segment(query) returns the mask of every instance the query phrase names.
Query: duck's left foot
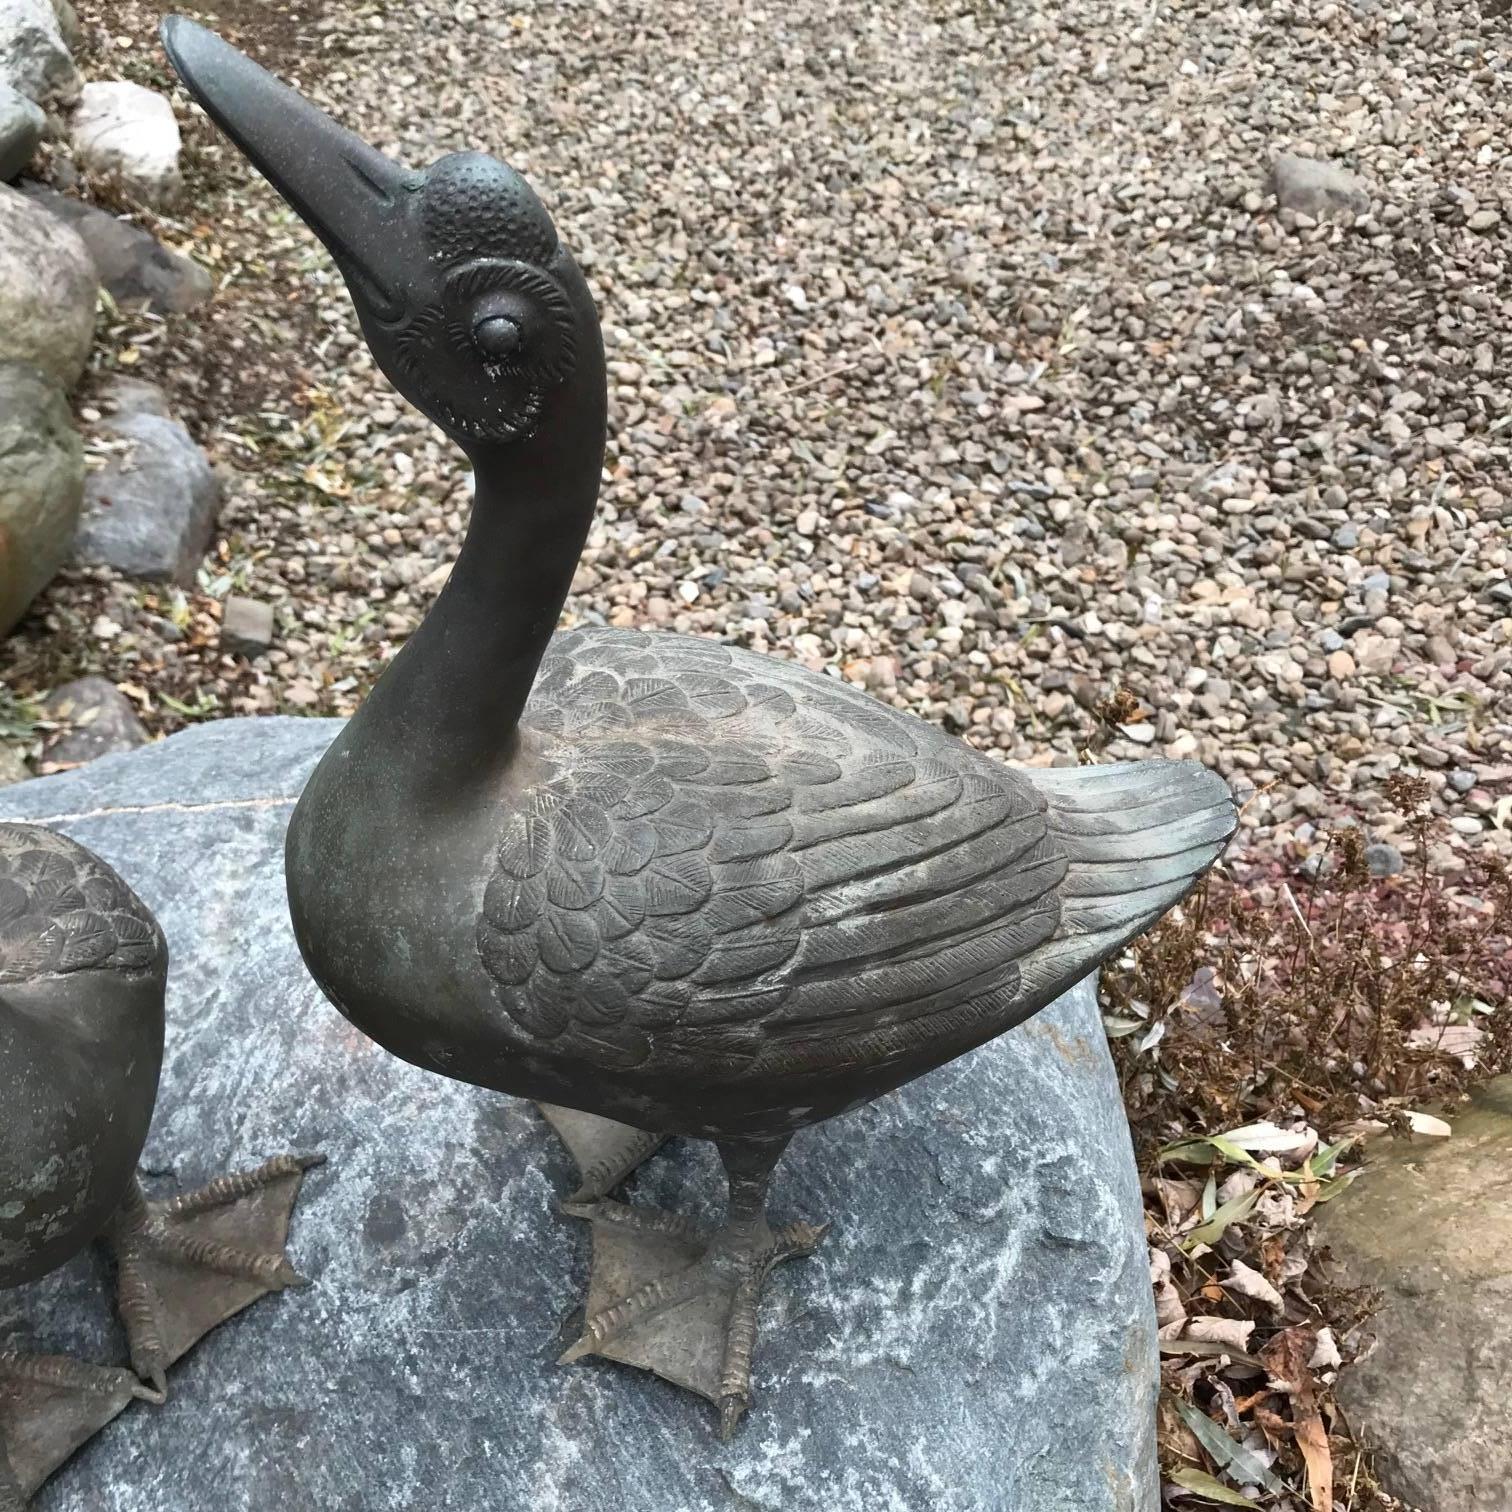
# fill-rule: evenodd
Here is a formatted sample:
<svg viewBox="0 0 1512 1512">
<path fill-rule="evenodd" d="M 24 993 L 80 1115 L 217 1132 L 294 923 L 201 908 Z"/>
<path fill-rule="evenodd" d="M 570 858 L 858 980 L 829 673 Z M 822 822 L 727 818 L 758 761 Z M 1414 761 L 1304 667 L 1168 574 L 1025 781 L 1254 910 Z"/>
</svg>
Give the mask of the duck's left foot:
<svg viewBox="0 0 1512 1512">
<path fill-rule="evenodd" d="M 24 1354 L 0 1351 L 0 1512 L 23 1512 L 28 1496 L 71 1455 L 134 1400 L 159 1402 L 163 1399 L 129 1370 L 97 1366 L 69 1357 Z"/>
<path fill-rule="evenodd" d="M 136 1180 L 104 1235 L 118 1265 L 118 1306 L 127 1331 L 133 1370 L 158 1391 L 166 1393 L 166 1369 L 220 1323 L 268 1293 L 306 1284 L 284 1254 L 291 1214 L 305 1171 L 322 1163 L 325 1157 L 284 1155 L 250 1171 L 217 1178 L 196 1191 L 163 1201 L 148 1201 Z"/>
<path fill-rule="evenodd" d="M 768 1273 L 781 1262 L 813 1253 L 828 1228 L 799 1222 L 772 1229 L 763 1215 L 734 1219 L 707 1239 L 676 1215 L 605 1200 L 563 1209 L 592 1220 L 594 1252 L 586 1319 L 581 1337 L 560 1357 L 564 1364 L 594 1353 L 651 1371 L 709 1399 L 720 1409 L 720 1436 L 728 1440 L 748 1406 L 759 1302 Z"/>
<path fill-rule="evenodd" d="M 575 1205 L 606 1196 L 659 1148 L 666 1137 L 572 1108 L 541 1102 L 536 1105 L 572 1157 L 579 1170 L 580 1187 L 564 1202 Z"/>
</svg>

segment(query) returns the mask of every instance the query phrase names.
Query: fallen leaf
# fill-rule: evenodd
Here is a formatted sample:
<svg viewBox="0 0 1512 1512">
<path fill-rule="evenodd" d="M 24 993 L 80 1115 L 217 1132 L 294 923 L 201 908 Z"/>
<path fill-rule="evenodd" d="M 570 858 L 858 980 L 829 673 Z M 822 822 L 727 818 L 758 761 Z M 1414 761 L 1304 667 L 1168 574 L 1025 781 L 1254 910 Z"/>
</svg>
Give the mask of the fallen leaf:
<svg viewBox="0 0 1512 1512">
<path fill-rule="evenodd" d="M 1293 1154 L 1316 1148 L 1319 1142 L 1317 1132 L 1309 1127 L 1299 1130 L 1286 1130 L 1270 1121 L 1261 1121 L 1226 1132 L 1218 1137 L 1224 1141 L 1250 1153 Z"/>
<path fill-rule="evenodd" d="M 1280 1312 L 1285 1308 L 1282 1296 L 1265 1276 L 1239 1260 L 1235 1260 L 1224 1284 L 1231 1289 L 1264 1303 L 1274 1311 Z"/>
<path fill-rule="evenodd" d="M 1437 1051 L 1443 1054 L 1461 1059 L 1469 1067 L 1474 1065 L 1478 1055 L 1479 1047 L 1486 1037 L 1485 1032 L 1474 1024 L 1421 1025 L 1409 1034 L 1408 1043 L 1412 1048 Z"/>
<path fill-rule="evenodd" d="M 1188 1319 L 1184 1336 L 1191 1339 L 1216 1342 L 1240 1351 L 1247 1351 L 1249 1339 L 1256 1326 L 1255 1321 L 1211 1316 L 1201 1316 Z"/>
<path fill-rule="evenodd" d="M 1433 1115 L 1409 1109 L 1404 1115 L 1413 1135 L 1431 1138 L 1446 1138 L 1452 1136 L 1452 1127 L 1444 1120 Z"/>
<path fill-rule="evenodd" d="M 1319 1413 L 1314 1382 L 1308 1363 L 1317 1345 L 1316 1335 L 1308 1327 L 1298 1326 L 1277 1333 L 1260 1351 L 1260 1357 L 1277 1388 L 1290 1396 L 1292 1405 L 1291 1429 L 1306 1466 L 1312 1512 L 1333 1512 L 1333 1466 L 1327 1435 Z"/>
<path fill-rule="evenodd" d="M 1356 1143 L 1353 1137 L 1347 1136 L 1318 1150 L 1308 1157 L 1306 1164 L 1306 1173 L 1319 1178 L 1325 1178 L 1333 1174 L 1339 1159 Z"/>
<path fill-rule="evenodd" d="M 1184 1490 L 1194 1492 L 1223 1505 L 1254 1509 L 1257 1503 L 1235 1490 L 1228 1488 L 1205 1471 L 1194 1467 L 1181 1467 L 1169 1476 L 1170 1484 Z"/>
<path fill-rule="evenodd" d="M 1316 1344 L 1308 1363 L 1310 1368 L 1316 1370 L 1324 1370 L 1336 1368 L 1343 1362 L 1331 1328 L 1325 1327 L 1319 1330 Z"/>
<path fill-rule="evenodd" d="M 1232 1173 L 1225 1179 L 1217 1193 L 1219 1202 L 1228 1202 L 1247 1192 L 1254 1190 L 1259 1186 L 1261 1177 L 1255 1170 L 1243 1169 Z"/>
<path fill-rule="evenodd" d="M 1168 1338 L 1179 1334 L 1187 1318 L 1187 1312 L 1179 1291 L 1170 1277 L 1171 1263 L 1169 1258 L 1162 1250 L 1152 1250 L 1150 1256 L 1150 1270 L 1155 1299 L 1158 1338 Z"/>
<path fill-rule="evenodd" d="M 1218 1241 L 1230 1225 L 1247 1217 L 1255 1207 L 1260 1197 L 1260 1188 L 1242 1194 L 1218 1207 L 1210 1219 L 1182 1236 L 1182 1247 L 1189 1252 L 1198 1245 L 1210 1247 Z"/>
<path fill-rule="evenodd" d="M 1167 1226 L 1173 1230 L 1177 1230 L 1197 1214 L 1202 1200 L 1203 1184 L 1192 1180 L 1154 1176 L 1150 1180 L 1151 1185 L 1161 1201 Z"/>
<path fill-rule="evenodd" d="M 1196 1339 L 1186 1337 L 1174 1339 L 1160 1339 L 1158 1346 L 1160 1355 L 1169 1357 L 1186 1356 L 1201 1360 L 1219 1359 L 1263 1369 L 1258 1358 L 1244 1351 L 1237 1350 L 1217 1341 Z M 1193 1370 L 1200 1371 L 1202 1367 L 1193 1366 Z"/>
<path fill-rule="evenodd" d="M 1256 1485 L 1276 1493 L 1283 1493 L 1286 1487 L 1259 1457 L 1232 1438 L 1226 1431 L 1190 1403 L 1178 1400 L 1177 1407 L 1183 1419 L 1207 1452 L 1239 1485 Z"/>
</svg>

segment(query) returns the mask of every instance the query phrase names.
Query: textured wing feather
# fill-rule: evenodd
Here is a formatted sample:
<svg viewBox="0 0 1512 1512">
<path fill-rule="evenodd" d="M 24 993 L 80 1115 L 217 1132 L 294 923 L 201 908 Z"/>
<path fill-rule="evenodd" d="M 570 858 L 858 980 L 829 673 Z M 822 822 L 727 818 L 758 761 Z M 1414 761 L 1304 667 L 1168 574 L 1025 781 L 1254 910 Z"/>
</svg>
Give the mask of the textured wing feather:
<svg viewBox="0 0 1512 1512">
<path fill-rule="evenodd" d="M 768 1075 L 842 1065 L 871 1067 L 937 1044 L 942 1058 L 1009 1025 L 1032 990 L 1063 976 L 1179 892 L 1227 837 L 1220 803 L 1204 788 L 1200 817 L 1178 779 L 1016 773 L 853 689 L 781 662 L 677 637 L 592 629 L 558 638 L 544 664 L 526 717 L 541 738 L 543 775 L 501 831 L 497 871 L 483 895 L 477 942 L 505 1012 L 526 1038 L 593 1065 L 712 1076 Z"/>
<path fill-rule="evenodd" d="M 132 971 L 166 967 L 166 945 L 154 918 L 125 882 L 92 852 L 68 838 L 38 826 L 0 822 L 0 985 L 89 970 Z"/>
</svg>

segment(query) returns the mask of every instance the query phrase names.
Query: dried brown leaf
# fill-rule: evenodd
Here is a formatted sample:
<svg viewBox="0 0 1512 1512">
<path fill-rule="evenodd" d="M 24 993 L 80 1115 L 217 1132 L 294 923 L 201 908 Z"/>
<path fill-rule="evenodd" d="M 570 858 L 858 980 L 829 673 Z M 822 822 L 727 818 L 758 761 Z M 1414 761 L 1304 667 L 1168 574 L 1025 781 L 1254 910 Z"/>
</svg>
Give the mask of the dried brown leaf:
<svg viewBox="0 0 1512 1512">
<path fill-rule="evenodd" d="M 1209 1316 L 1201 1316 L 1188 1319 L 1184 1337 L 1197 1340 L 1217 1342 L 1233 1349 L 1247 1352 L 1250 1337 L 1256 1326 L 1255 1321 Z"/>
<path fill-rule="evenodd" d="M 1225 1284 L 1230 1289 L 1261 1302 L 1276 1312 L 1282 1312 L 1285 1304 L 1282 1296 L 1266 1277 L 1240 1260 L 1234 1260 Z"/>
<path fill-rule="evenodd" d="M 1279 1332 L 1260 1350 L 1260 1356 L 1277 1387 L 1291 1397 L 1292 1413 L 1290 1428 L 1307 1469 L 1308 1486 L 1313 1512 L 1333 1512 L 1333 1466 L 1328 1437 L 1319 1411 L 1314 1381 L 1308 1364 L 1317 1345 L 1317 1336 L 1312 1328 L 1297 1326 Z"/>
</svg>

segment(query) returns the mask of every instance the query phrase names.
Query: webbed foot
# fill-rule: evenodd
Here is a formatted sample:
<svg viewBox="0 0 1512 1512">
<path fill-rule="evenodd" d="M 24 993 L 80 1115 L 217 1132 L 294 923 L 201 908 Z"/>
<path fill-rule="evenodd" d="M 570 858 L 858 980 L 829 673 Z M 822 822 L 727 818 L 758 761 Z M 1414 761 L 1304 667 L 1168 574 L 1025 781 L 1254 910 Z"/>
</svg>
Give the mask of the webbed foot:
<svg viewBox="0 0 1512 1512">
<path fill-rule="evenodd" d="M 96 1366 L 70 1357 L 37 1355 L 0 1351 L 0 1512 L 22 1512 L 30 1495 L 72 1454 L 135 1399 L 161 1403 L 162 1397 L 127 1369 Z"/>
<path fill-rule="evenodd" d="M 322 1163 L 325 1157 L 284 1155 L 250 1171 L 219 1177 L 200 1189 L 165 1201 L 149 1201 L 135 1181 L 104 1236 L 118 1264 L 118 1306 L 127 1331 L 133 1370 L 159 1392 L 166 1393 L 166 1369 L 220 1323 L 268 1293 L 307 1284 L 291 1265 L 284 1251 L 292 1211 L 305 1171 Z"/>
<path fill-rule="evenodd" d="M 828 1227 L 796 1222 L 772 1230 L 763 1216 L 736 1218 L 709 1237 L 674 1214 L 605 1200 L 563 1208 L 593 1223 L 593 1266 L 582 1336 L 560 1356 L 564 1364 L 594 1353 L 653 1372 L 712 1401 L 720 1410 L 720 1437 L 728 1439 L 750 1403 L 751 1369 L 761 1292 L 771 1269 L 784 1261 L 813 1253 Z"/>
</svg>

